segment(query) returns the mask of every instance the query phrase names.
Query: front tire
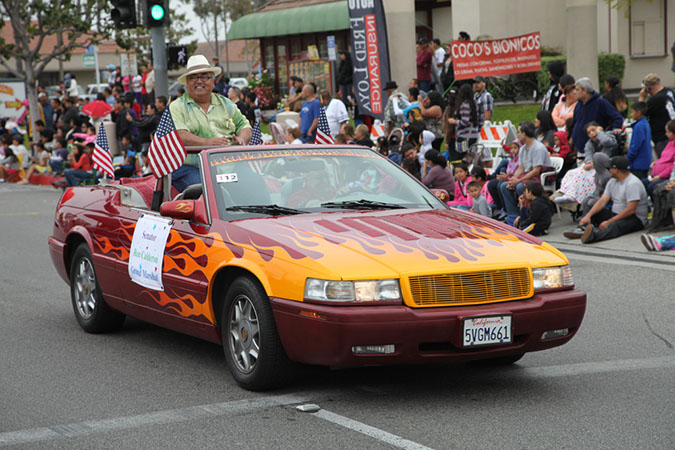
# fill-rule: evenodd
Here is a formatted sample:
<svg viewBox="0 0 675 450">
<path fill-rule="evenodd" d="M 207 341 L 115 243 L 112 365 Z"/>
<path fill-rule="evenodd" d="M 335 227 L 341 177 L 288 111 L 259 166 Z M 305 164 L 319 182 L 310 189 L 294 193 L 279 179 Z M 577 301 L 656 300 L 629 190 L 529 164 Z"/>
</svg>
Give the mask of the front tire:
<svg viewBox="0 0 675 450">
<path fill-rule="evenodd" d="M 92 256 L 87 244 L 83 243 L 77 247 L 71 262 L 70 279 L 71 299 L 76 319 L 83 330 L 89 333 L 102 333 L 115 331 L 121 328 L 125 319 L 125 315 L 111 309 L 103 299 L 94 268 Z"/>
<path fill-rule="evenodd" d="M 226 294 L 221 323 L 221 328 L 224 352 L 228 368 L 239 385 L 245 389 L 257 391 L 281 386 L 290 382 L 292 375 L 292 365 L 283 348 L 277 330 L 268 296 L 263 288 L 257 280 L 247 276 L 243 276 L 236 279 L 230 286 Z"/>
</svg>

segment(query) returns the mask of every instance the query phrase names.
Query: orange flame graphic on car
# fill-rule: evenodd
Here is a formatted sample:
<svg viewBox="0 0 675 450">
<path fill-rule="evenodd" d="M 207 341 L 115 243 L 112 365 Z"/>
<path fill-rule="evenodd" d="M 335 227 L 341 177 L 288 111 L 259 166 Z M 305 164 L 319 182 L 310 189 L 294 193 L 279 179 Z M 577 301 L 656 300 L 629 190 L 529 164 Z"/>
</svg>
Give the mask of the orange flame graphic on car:
<svg viewBox="0 0 675 450">
<path fill-rule="evenodd" d="M 174 298 L 161 291 L 142 290 L 141 295 L 146 294 L 149 296 L 158 304 L 176 312 L 181 316 L 185 317 L 196 316 L 210 317 L 209 307 L 205 303 L 201 303 L 196 300 L 194 296 L 190 295 L 178 296 Z"/>
</svg>

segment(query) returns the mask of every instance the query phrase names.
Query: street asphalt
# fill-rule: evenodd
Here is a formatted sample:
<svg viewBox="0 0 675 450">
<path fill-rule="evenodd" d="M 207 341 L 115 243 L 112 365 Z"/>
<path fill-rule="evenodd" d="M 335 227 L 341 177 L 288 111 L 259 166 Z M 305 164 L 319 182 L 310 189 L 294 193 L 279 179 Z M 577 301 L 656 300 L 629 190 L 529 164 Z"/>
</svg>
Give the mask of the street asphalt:
<svg viewBox="0 0 675 450">
<path fill-rule="evenodd" d="M 588 293 L 588 306 L 583 325 L 571 343 L 555 349 L 529 354 L 512 367 L 491 368 L 468 364 L 344 369 L 306 368 L 293 385 L 281 390 L 253 393 L 240 389 L 226 370 L 221 347 L 129 318 L 120 332 L 104 335 L 84 334 L 73 317 L 68 287 L 54 270 L 46 248 L 60 191 L 45 187 L 0 185 L 0 393 L 0 445 L 13 448 L 114 449 L 124 448 L 163 449 L 247 448 L 258 449 L 379 448 L 592 449 L 638 448 L 675 449 L 675 337 L 674 252 L 650 253 L 641 246 L 638 233 L 610 241 L 587 245 L 565 239 L 560 233 L 573 225 L 568 213 L 556 219 L 547 240 L 568 254 L 577 286 Z M 300 412 L 297 405 L 317 404 L 318 412 Z"/>
</svg>

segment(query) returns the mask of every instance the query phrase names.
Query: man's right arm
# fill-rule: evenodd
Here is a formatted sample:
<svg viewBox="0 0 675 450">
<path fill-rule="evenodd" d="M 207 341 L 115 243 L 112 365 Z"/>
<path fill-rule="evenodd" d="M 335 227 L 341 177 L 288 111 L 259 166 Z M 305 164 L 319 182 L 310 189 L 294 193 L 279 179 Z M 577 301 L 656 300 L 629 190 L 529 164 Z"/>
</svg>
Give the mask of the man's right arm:
<svg viewBox="0 0 675 450">
<path fill-rule="evenodd" d="M 184 146 L 222 146 L 230 144 L 230 139 L 225 137 L 203 138 L 195 135 L 184 129 L 176 130 Z"/>
<path fill-rule="evenodd" d="M 609 194 L 603 194 L 603 196 L 595 203 L 591 209 L 585 216 L 580 219 L 579 224 L 582 226 L 590 224 L 590 221 L 592 217 L 603 209 L 609 202 L 611 198 Z"/>
</svg>

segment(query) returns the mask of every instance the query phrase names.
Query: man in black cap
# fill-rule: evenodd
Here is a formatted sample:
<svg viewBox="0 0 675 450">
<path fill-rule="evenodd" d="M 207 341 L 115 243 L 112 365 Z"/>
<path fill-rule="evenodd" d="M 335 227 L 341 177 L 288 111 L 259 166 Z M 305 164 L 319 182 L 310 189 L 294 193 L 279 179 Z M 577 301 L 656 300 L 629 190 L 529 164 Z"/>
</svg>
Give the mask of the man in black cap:
<svg viewBox="0 0 675 450">
<path fill-rule="evenodd" d="M 602 196 L 585 216 L 579 222 L 579 226 L 586 226 L 580 241 L 585 244 L 615 238 L 642 229 L 647 221 L 648 209 L 647 193 L 641 181 L 628 170 L 629 163 L 626 157 L 622 156 L 611 157 L 609 170 L 612 178 L 608 183 Z M 611 210 L 605 209 L 611 200 L 612 204 Z"/>
<path fill-rule="evenodd" d="M 393 129 L 401 127 L 405 121 L 405 116 L 401 115 L 396 115 L 394 109 L 394 101 L 398 101 L 398 98 L 402 98 L 404 94 L 397 90 L 398 86 L 396 82 L 392 80 L 393 81 L 388 81 L 383 89 L 388 97 L 384 112 L 384 119 L 386 132 L 388 136 Z"/>
<path fill-rule="evenodd" d="M 478 112 L 478 117 L 481 124 L 485 121 L 490 121 L 493 113 L 494 105 L 494 101 L 492 96 L 486 89 L 485 77 L 480 76 L 476 76 L 473 82 L 474 96 Z"/>
<path fill-rule="evenodd" d="M 548 63 L 547 72 L 550 82 L 549 87 L 542 101 L 542 110 L 547 110 L 552 112 L 558 102 L 559 99 L 562 94 L 559 88 L 559 80 L 564 75 L 565 71 L 564 63 L 559 60 L 555 60 Z"/>
</svg>

